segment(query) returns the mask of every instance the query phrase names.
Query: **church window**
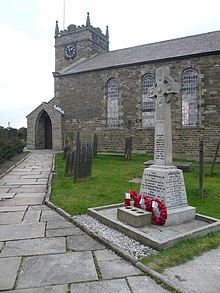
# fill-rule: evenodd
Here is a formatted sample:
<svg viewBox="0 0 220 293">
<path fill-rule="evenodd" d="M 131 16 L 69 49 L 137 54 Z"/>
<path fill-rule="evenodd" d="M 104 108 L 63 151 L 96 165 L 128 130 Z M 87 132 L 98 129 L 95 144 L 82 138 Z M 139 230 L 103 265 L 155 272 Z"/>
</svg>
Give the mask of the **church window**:
<svg viewBox="0 0 220 293">
<path fill-rule="evenodd" d="M 107 84 L 107 124 L 108 128 L 117 128 L 120 126 L 119 123 L 119 91 L 117 79 L 113 78 L 109 80 Z"/>
<path fill-rule="evenodd" d="M 182 104 L 182 125 L 185 126 L 197 126 L 198 124 L 198 100 L 197 96 L 198 90 L 198 86 L 197 71 L 193 69 L 187 69 L 183 71 L 181 81 Z"/>
<path fill-rule="evenodd" d="M 155 81 L 154 75 L 150 74 L 145 74 L 142 78 L 142 127 L 144 128 L 148 127 L 152 127 L 154 126 L 155 116 L 155 101 L 154 99 L 149 97 L 148 90 L 148 89 L 154 85 Z"/>
</svg>

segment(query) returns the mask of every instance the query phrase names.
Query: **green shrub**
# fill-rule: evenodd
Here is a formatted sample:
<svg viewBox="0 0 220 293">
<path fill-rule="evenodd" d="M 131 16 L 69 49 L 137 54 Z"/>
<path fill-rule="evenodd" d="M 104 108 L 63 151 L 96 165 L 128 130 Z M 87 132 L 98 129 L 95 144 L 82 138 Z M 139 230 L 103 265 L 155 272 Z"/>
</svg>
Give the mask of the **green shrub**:
<svg viewBox="0 0 220 293">
<path fill-rule="evenodd" d="M 17 154 L 21 153 L 23 151 L 24 145 L 20 140 L 7 140 L 5 141 L 0 141 L 0 164 L 4 162 L 6 160 L 12 157 Z"/>
</svg>

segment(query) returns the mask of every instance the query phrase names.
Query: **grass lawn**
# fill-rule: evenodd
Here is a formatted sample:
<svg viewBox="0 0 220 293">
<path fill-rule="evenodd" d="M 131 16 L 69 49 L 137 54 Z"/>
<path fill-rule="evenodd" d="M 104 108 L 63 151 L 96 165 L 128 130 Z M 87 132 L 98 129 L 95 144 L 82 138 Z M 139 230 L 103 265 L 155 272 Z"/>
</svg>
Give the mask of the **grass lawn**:
<svg viewBox="0 0 220 293">
<path fill-rule="evenodd" d="M 133 189 L 139 192 L 140 188 L 140 184 L 128 182 L 132 178 L 142 177 L 143 173 L 143 169 L 141 166 L 143 162 L 152 158 L 145 155 L 132 155 L 132 160 L 126 161 L 121 157 L 106 155 L 99 155 L 93 160 L 92 179 L 85 181 L 73 182 L 73 177 L 64 177 L 64 162 L 62 158 L 62 154 L 56 154 L 56 175 L 52 187 L 52 192 L 51 201 L 56 205 L 60 207 L 72 215 L 81 214 L 86 213 L 89 207 L 93 207 L 123 202 L 124 197 L 124 193 L 131 189 Z M 199 168 L 198 164 L 194 163 L 193 171 L 188 173 L 184 173 L 185 182 L 188 200 L 188 204 L 196 207 L 198 213 L 203 214 L 220 219 L 220 164 L 216 164 L 213 177 L 209 176 L 211 164 L 205 164 L 204 191 L 204 196 L 201 200 L 199 196 L 199 188 L 198 184 L 199 172 Z M 165 268 L 181 264 L 210 249 L 220 246 L 220 232 L 210 234 L 206 237 L 183 241 L 177 244 L 173 247 L 162 251 L 156 255 L 149 256 L 142 259 L 143 264 L 147 265 L 158 272 L 162 272 Z"/>
<path fill-rule="evenodd" d="M 140 184 L 129 182 L 129 179 L 138 177 L 142 177 L 143 173 L 142 162 L 153 158 L 145 155 L 132 155 L 132 160 L 125 160 L 121 157 L 106 155 L 99 155 L 93 159 L 92 178 L 89 180 L 73 183 L 73 177 L 64 177 L 64 162 L 62 158 L 62 154 L 56 154 L 56 175 L 52 187 L 52 192 L 51 201 L 56 205 L 60 207 L 72 215 L 86 213 L 89 207 L 93 207 L 117 203 L 123 202 L 124 197 L 124 193 L 131 189 L 133 189 L 139 192 L 140 188 Z M 186 187 L 188 199 L 188 204 L 197 208 L 197 213 L 201 213 L 213 217 L 220 218 L 220 164 L 216 164 L 214 176 L 209 178 L 209 175 L 211 164 L 205 164 L 204 198 L 200 200 L 199 193 L 198 180 L 199 168 L 198 164 L 194 164 L 193 172 L 184 173 Z"/>
</svg>

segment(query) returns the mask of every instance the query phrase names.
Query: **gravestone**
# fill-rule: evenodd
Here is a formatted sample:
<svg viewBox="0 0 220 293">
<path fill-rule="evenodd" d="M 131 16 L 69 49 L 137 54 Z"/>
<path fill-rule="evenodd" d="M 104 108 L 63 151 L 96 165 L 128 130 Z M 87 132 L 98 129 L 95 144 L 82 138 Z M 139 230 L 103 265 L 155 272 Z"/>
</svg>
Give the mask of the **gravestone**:
<svg viewBox="0 0 220 293">
<path fill-rule="evenodd" d="M 98 148 L 98 138 L 96 134 L 94 134 L 93 145 L 93 157 L 96 157 L 97 156 Z"/>
<path fill-rule="evenodd" d="M 129 137 L 125 139 L 125 147 L 124 158 L 128 160 L 131 160 L 132 146 L 132 137 Z"/>
<path fill-rule="evenodd" d="M 167 208 L 168 212 L 168 217 L 165 226 L 173 225 L 187 221 L 192 220 L 195 216 L 196 211 L 194 207 L 188 206 L 183 174 L 182 170 L 178 169 L 173 165 L 172 158 L 172 134 L 171 111 L 171 100 L 173 96 L 179 92 L 178 85 L 169 75 L 170 71 L 168 67 L 164 67 L 156 69 L 156 83 L 155 87 L 149 89 L 149 96 L 156 99 L 155 120 L 154 160 L 154 164 L 144 170 L 141 186 L 140 193 L 146 195 L 151 198 L 157 198 L 162 201 L 163 201 Z"/>
<path fill-rule="evenodd" d="M 76 151 L 74 155 L 74 182 L 76 182 L 80 179 L 88 179 L 91 177 L 92 169 L 92 164 L 93 150 L 92 146 L 88 144 L 86 146 L 83 142 L 81 145 L 80 135 L 79 131 L 77 134 Z"/>
</svg>

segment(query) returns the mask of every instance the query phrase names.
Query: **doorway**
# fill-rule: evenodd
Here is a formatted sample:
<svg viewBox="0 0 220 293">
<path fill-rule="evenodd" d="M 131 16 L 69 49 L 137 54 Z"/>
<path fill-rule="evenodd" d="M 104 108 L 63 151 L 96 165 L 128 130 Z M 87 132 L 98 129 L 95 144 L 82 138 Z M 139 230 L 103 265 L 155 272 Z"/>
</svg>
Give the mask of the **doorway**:
<svg viewBox="0 0 220 293">
<path fill-rule="evenodd" d="M 50 117 L 46 111 L 44 109 L 39 115 L 36 124 L 36 129 L 35 148 L 38 149 L 52 149 L 52 125 Z"/>
</svg>

